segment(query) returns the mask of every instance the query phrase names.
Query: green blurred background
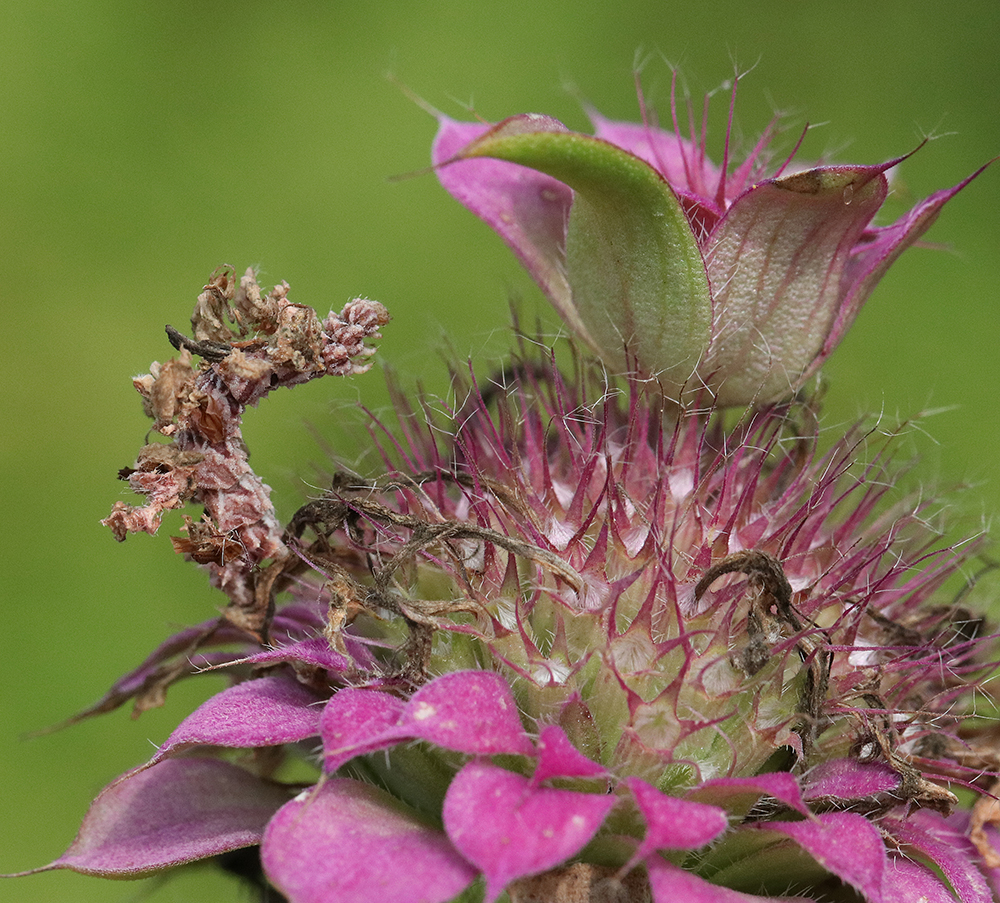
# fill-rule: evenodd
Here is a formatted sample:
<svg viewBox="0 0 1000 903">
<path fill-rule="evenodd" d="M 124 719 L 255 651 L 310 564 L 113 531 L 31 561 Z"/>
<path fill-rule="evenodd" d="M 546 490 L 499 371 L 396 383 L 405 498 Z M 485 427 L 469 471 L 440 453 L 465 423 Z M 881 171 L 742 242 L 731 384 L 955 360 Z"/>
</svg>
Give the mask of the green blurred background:
<svg viewBox="0 0 1000 903">
<path fill-rule="evenodd" d="M 435 123 L 385 76 L 388 72 L 440 109 L 460 118 L 471 103 L 484 119 L 537 110 L 586 128 L 578 95 L 612 117 L 636 118 L 633 62 L 651 54 L 643 81 L 654 100 L 666 98 L 670 61 L 679 65 L 697 97 L 747 68 L 736 112 L 741 133 L 755 137 L 776 109 L 790 111 L 793 124 L 824 123 L 807 136 L 803 156 L 876 163 L 909 150 L 928 132 L 943 136 L 904 164 L 888 214 L 961 178 L 1000 151 L 1000 6 L 993 0 L 964 4 L 720 2 L 679 3 L 585 0 L 574 3 L 336 2 L 33 2 L 13 0 L 0 13 L 0 255 L 2 263 L 2 548 L 5 637 L 0 684 L 0 871 L 23 869 L 52 860 L 69 844 L 90 799 L 109 779 L 144 759 L 189 709 L 220 684 L 215 677 L 172 691 L 167 707 L 133 722 L 125 711 L 35 740 L 20 737 L 87 706 L 176 626 L 206 619 L 220 603 L 200 574 L 172 553 L 167 537 L 178 523 L 118 546 L 97 522 L 125 491 L 115 472 L 132 461 L 148 427 L 128 378 L 169 355 L 163 325 L 185 326 L 196 295 L 217 264 L 259 265 L 262 285 L 288 279 L 294 299 L 326 311 L 359 294 L 379 299 L 394 313 L 380 351 L 407 383 L 447 388 L 439 352 L 445 340 L 484 370 L 506 346 L 509 295 L 521 296 L 525 312 L 555 330 L 555 317 L 499 241 L 445 195 L 432 176 L 387 181 L 425 166 Z M 951 500 L 958 531 L 975 532 L 1000 508 L 1000 405 L 996 397 L 1000 300 L 995 274 L 1000 255 L 1000 171 L 989 172 L 951 203 L 928 237 L 949 250 L 911 250 L 893 269 L 830 364 L 826 424 L 832 430 L 866 412 L 885 411 L 885 422 L 939 408 L 903 441 L 922 458 L 917 479 L 928 487 L 969 482 L 975 487 Z M 257 470 L 271 483 L 280 515 L 288 517 L 318 480 L 326 454 L 310 429 L 352 459 L 360 453 L 355 405 L 386 406 L 382 377 L 375 372 L 352 382 L 325 379 L 273 398 L 248 417 L 247 432 Z M 221 901 L 247 898 L 230 880 L 195 868 L 173 881 L 120 884 L 58 872 L 0 884 L 0 900 Z M 719 96 L 713 122 L 720 123 L 727 100 Z"/>
</svg>

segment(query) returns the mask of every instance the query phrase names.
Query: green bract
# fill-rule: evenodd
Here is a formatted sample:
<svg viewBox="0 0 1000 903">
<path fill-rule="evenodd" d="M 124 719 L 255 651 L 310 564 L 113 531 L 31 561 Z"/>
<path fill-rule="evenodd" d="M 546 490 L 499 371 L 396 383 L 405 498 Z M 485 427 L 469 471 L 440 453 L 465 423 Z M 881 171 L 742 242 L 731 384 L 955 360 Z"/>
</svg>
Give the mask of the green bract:
<svg viewBox="0 0 1000 903">
<path fill-rule="evenodd" d="M 501 124 L 464 149 L 463 157 L 489 156 L 530 167 L 560 180 L 577 193 L 570 212 L 566 242 L 566 270 L 579 330 L 602 358 L 617 370 L 628 370 L 637 362 L 657 376 L 667 392 L 679 392 L 688 382 L 709 346 L 711 319 L 711 298 L 704 264 L 686 215 L 672 189 L 657 172 L 633 155 L 603 140 L 563 130 L 524 132 L 521 117 Z"/>
</svg>

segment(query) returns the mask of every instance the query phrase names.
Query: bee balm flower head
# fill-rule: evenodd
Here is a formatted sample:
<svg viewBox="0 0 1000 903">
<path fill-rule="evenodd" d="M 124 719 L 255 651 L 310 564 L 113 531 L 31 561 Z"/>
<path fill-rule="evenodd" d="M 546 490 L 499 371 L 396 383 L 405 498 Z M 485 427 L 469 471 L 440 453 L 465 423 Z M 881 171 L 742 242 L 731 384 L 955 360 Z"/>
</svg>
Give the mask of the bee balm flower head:
<svg viewBox="0 0 1000 903">
<path fill-rule="evenodd" d="M 121 879 L 257 846 L 263 875 L 292 903 L 595 903 L 764 903 L 778 899 L 987 903 L 1000 880 L 993 822 L 999 760 L 993 727 L 969 716 L 990 709 L 996 645 L 981 621 L 942 587 L 974 554 L 975 543 L 935 551 L 922 500 L 893 496 L 893 473 L 854 431 L 818 453 L 814 414 L 803 400 L 749 409 L 741 420 L 685 404 L 707 390 L 721 403 L 774 400 L 794 389 L 833 345 L 876 278 L 957 189 L 934 196 L 893 227 L 869 225 L 885 194 L 884 167 L 830 167 L 767 180 L 754 174 L 756 155 L 733 175 L 709 166 L 695 146 L 662 132 L 598 121 L 599 138 L 575 135 L 545 117 L 517 117 L 493 128 L 444 122 L 434 152 L 445 184 L 504 234 L 597 358 L 580 355 L 571 374 L 526 341 L 488 384 L 456 376 L 457 410 L 397 398 L 399 428 L 376 425 L 382 464 L 366 476 L 343 472 L 281 527 L 266 486 L 251 469 L 241 430 L 242 411 L 276 389 L 326 375 L 360 375 L 389 316 L 380 304 L 360 298 L 322 320 L 279 287 L 263 296 L 253 275 L 219 271 L 198 298 L 191 337 L 169 332 L 181 356 L 134 380 L 162 441 L 143 447 L 134 467 L 119 472 L 147 504 L 117 503 L 106 523 L 117 537 L 156 530 L 163 512 L 193 502 L 205 508 L 173 548 L 204 567 L 229 601 L 222 615 L 171 637 L 90 710 L 94 715 L 134 698 L 138 711 L 162 703 L 169 685 L 185 677 L 222 672 L 231 683 L 184 719 L 145 765 L 117 779 L 96 798 L 75 842 L 51 867 Z M 981 803 L 963 810 L 950 784 L 985 790 Z M 615 365 L 657 380 L 618 376 Z"/>
</svg>

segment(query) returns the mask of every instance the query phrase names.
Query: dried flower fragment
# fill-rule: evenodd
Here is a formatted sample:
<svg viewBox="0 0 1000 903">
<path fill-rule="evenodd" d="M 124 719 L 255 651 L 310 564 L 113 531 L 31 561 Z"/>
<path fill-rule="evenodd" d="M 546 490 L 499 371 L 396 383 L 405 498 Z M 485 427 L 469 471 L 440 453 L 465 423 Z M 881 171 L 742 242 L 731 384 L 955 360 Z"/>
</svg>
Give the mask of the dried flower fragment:
<svg viewBox="0 0 1000 903">
<path fill-rule="evenodd" d="M 241 432 L 242 412 L 278 387 L 295 385 L 323 375 L 349 375 L 367 371 L 374 349 L 366 342 L 380 337 L 379 329 L 388 322 L 388 313 L 380 303 L 358 298 L 321 321 L 311 308 L 288 301 L 288 286 L 284 282 L 263 297 L 252 270 L 248 269 L 237 286 L 231 268 L 220 268 L 200 294 L 192 318 L 193 340 L 168 326 L 168 337 L 181 353 L 178 358 L 152 366 L 149 375 L 134 378 L 147 414 L 154 420 L 153 429 L 170 441 L 144 447 L 135 466 L 121 472 L 134 491 L 147 497 L 145 505 L 134 506 L 118 501 L 104 522 L 120 542 L 131 532 L 156 533 L 163 512 L 193 502 L 206 506 L 201 522 L 186 519 L 188 537 L 173 540 L 176 550 L 209 567 L 213 583 L 230 597 L 230 617 L 239 625 L 256 632 L 262 629 L 269 601 L 255 592 L 256 569 L 268 559 L 285 559 L 288 555 L 270 500 L 270 490 L 250 468 Z M 192 352 L 203 356 L 199 367 L 192 364 Z"/>
</svg>

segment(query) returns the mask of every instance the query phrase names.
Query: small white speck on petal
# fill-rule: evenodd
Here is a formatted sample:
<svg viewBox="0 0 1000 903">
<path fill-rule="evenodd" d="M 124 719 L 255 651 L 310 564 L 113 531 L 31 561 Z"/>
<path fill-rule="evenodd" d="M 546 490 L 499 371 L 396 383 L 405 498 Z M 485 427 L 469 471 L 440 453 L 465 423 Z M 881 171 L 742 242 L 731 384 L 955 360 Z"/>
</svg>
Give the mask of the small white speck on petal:
<svg viewBox="0 0 1000 903">
<path fill-rule="evenodd" d="M 413 715 L 413 719 L 416 721 L 422 721 L 434 717 L 437 713 L 436 707 L 425 702 L 418 703 L 418 705 Z"/>
</svg>

